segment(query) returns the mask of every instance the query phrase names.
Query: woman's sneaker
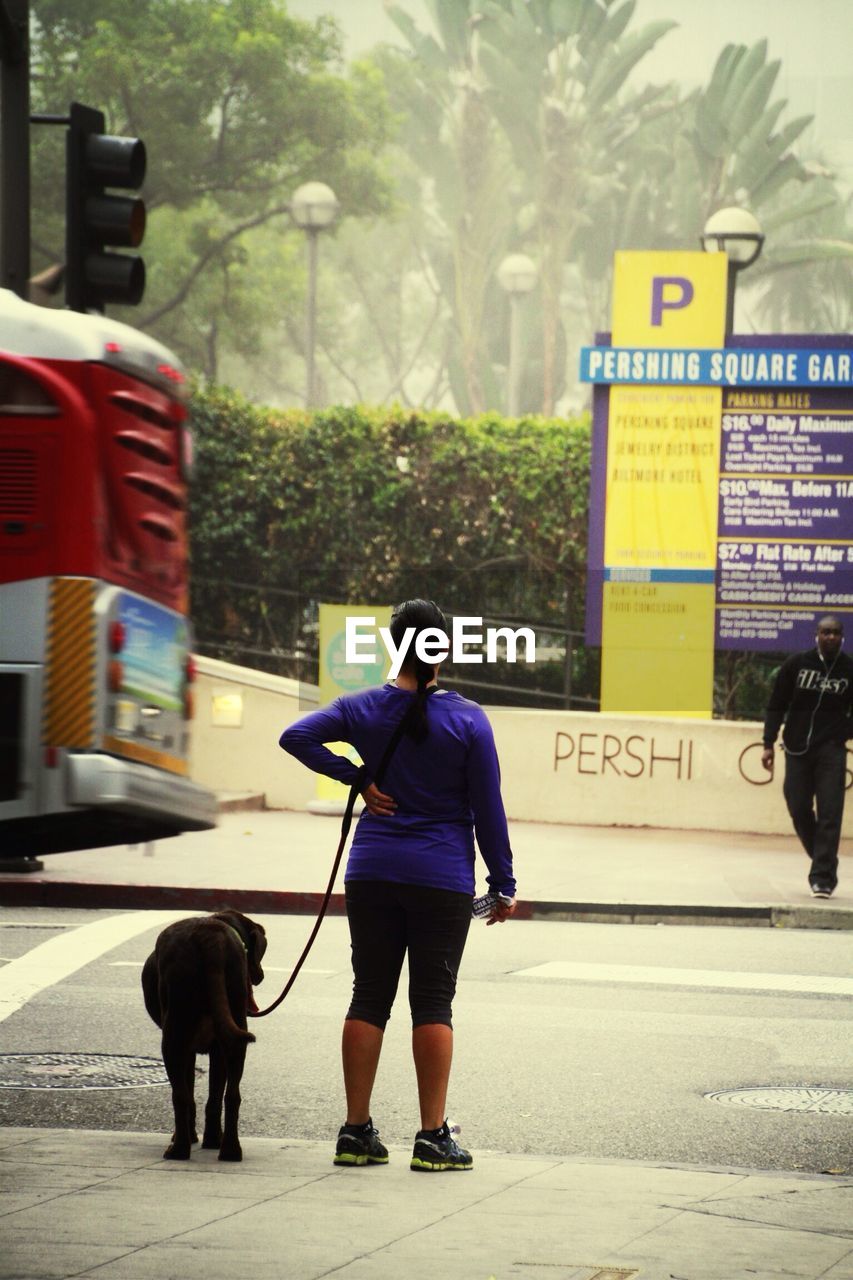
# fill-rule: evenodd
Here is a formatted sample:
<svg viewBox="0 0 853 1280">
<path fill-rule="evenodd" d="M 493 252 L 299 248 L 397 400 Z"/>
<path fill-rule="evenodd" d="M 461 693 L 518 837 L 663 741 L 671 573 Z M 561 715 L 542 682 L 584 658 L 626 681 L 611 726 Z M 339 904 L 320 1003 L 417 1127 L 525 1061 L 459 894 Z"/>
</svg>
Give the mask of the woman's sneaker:
<svg viewBox="0 0 853 1280">
<path fill-rule="evenodd" d="M 365 1124 L 359 1125 L 346 1124 L 340 1128 L 333 1162 L 337 1165 L 362 1166 L 370 1164 L 383 1164 L 388 1162 L 388 1151 L 379 1139 L 378 1132 L 370 1119 Z"/>
<path fill-rule="evenodd" d="M 440 1128 L 433 1130 L 420 1130 L 416 1135 L 410 1167 L 416 1171 L 470 1170 L 473 1165 L 471 1154 L 459 1146 L 454 1139 L 446 1121 Z"/>
</svg>

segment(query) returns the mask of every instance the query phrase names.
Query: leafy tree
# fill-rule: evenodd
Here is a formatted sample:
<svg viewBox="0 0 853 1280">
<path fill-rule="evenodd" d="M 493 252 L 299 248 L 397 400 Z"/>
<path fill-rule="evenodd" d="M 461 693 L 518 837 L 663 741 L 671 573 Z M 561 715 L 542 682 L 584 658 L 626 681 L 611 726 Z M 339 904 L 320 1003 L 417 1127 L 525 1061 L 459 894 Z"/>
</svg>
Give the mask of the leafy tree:
<svg viewBox="0 0 853 1280">
<path fill-rule="evenodd" d="M 608 0 L 567 3 L 557 0 L 514 0 L 509 7 L 489 2 L 484 7 L 482 62 L 490 81 L 489 101 L 508 138 L 530 202 L 524 220 L 536 244 L 540 266 L 542 331 L 542 412 L 551 414 L 562 388 L 558 358 L 560 318 L 566 272 L 580 228 L 595 225 L 599 208 L 625 197 L 617 159 L 665 95 L 662 89 L 648 88 L 637 91 L 625 87 L 626 78 L 674 23 L 657 21 L 632 34 L 625 34 L 635 7 L 632 0 L 617 5 Z"/>
<path fill-rule="evenodd" d="M 288 229 L 286 217 L 290 195 L 299 182 L 320 176 L 334 187 L 346 214 L 376 213 L 387 205 L 391 184 L 380 159 L 390 123 L 380 76 L 362 65 L 340 74 L 338 37 L 326 18 L 312 24 L 289 17 L 279 0 L 87 0 L 34 0 L 34 110 L 62 113 L 73 99 L 104 109 L 111 132 L 144 137 L 149 148 L 149 169 L 144 193 L 152 224 L 144 248 L 152 273 L 143 306 L 127 316 L 131 323 L 154 330 L 198 367 L 215 373 L 223 330 L 232 349 L 257 337 L 282 284 L 283 271 L 267 272 L 268 262 L 247 254 L 247 238 L 260 227 L 273 227 L 286 262 Z M 63 258 L 56 141 L 36 130 L 34 168 L 36 267 Z"/>
<path fill-rule="evenodd" d="M 783 191 L 766 212 L 762 210 L 762 223 L 770 241 L 769 251 L 759 261 L 755 269 L 755 279 L 762 293 L 760 307 L 773 332 L 849 333 L 853 327 L 853 199 L 844 200 L 828 177 L 821 176 L 801 194 L 799 201 L 788 203 Z"/>
<path fill-rule="evenodd" d="M 581 232 L 587 278 L 598 276 L 594 327 L 602 327 L 610 291 L 612 251 L 618 248 L 675 248 L 698 244 L 698 234 L 710 213 L 726 205 L 746 205 L 758 215 L 767 236 L 762 256 L 744 279 L 739 291 L 754 299 L 754 324 L 771 331 L 844 332 L 849 326 L 849 299 L 853 282 L 853 241 L 843 201 L 826 168 L 797 154 L 797 145 L 812 118 L 805 115 L 786 122 L 787 100 L 775 97 L 780 62 L 768 61 L 766 40 L 752 46 L 728 45 L 721 52 L 707 86 L 678 103 L 669 120 L 647 129 L 644 152 L 631 154 L 625 180 L 628 199 L 600 222 L 599 233 L 592 245 Z"/>
<path fill-rule="evenodd" d="M 633 29 L 634 4 L 622 0 L 428 0 L 435 36 L 418 29 L 401 2 L 389 7 L 409 49 L 385 48 L 343 70 L 333 22 L 299 22 L 274 0 L 31 0 L 34 21 L 33 110 L 63 113 L 72 98 L 106 109 L 109 129 L 147 139 L 149 227 L 143 251 L 150 276 L 144 304 L 122 317 L 152 330 L 209 381 L 227 380 L 281 404 L 300 401 L 304 383 L 304 241 L 286 217 L 289 197 L 302 180 L 321 177 L 335 187 L 345 215 L 320 252 L 318 367 L 327 400 L 455 406 L 468 415 L 503 403 L 509 307 L 495 273 L 506 251 L 528 251 L 540 264 L 540 284 L 527 299 L 522 409 L 533 412 L 567 402 L 575 347 L 608 322 L 612 258 L 615 249 L 695 247 L 707 213 L 725 203 L 750 202 L 768 232 L 764 254 L 743 282 L 773 328 L 849 329 L 851 242 L 849 214 L 829 174 L 800 155 L 806 118 L 788 121 L 766 45 L 725 47 L 706 86 L 685 98 L 673 84 L 634 88 L 646 54 L 669 28 L 665 22 Z M 33 132 L 35 270 L 63 258 L 62 131 L 37 127 Z"/>
<path fill-rule="evenodd" d="M 772 686 L 780 665 L 786 655 L 728 650 L 716 652 L 715 659 L 713 706 L 715 716 L 724 719 L 743 719 L 763 721 Z"/>
<path fill-rule="evenodd" d="M 811 116 L 798 117 L 777 129 L 787 103 L 784 99 L 771 100 L 781 64 L 767 61 L 767 40 L 761 40 L 751 47 L 729 44 L 720 52 L 708 86 L 694 97 L 692 126 L 689 133 L 696 164 L 694 188 L 697 192 L 699 225 L 718 207 L 740 199 L 757 209 L 791 181 L 806 182 L 808 172 L 790 148 L 811 122 Z"/>
<path fill-rule="evenodd" d="M 398 73 L 394 79 L 403 92 L 398 99 L 405 108 L 403 143 L 430 181 L 429 191 L 421 182 L 421 191 L 434 206 L 438 230 L 427 247 L 431 269 L 450 307 L 453 323 L 452 341 L 447 348 L 450 382 L 457 405 L 463 412 L 477 413 L 498 402 L 499 393 L 486 352 L 485 327 L 497 266 L 506 249 L 512 210 L 506 194 L 512 175 L 508 154 L 485 98 L 486 83 L 480 69 L 479 6 L 475 0 L 426 0 L 437 36 L 424 33 L 401 7 L 391 4 L 387 11 L 408 41 L 412 53 L 405 61 L 405 77 Z M 386 54 L 385 65 L 390 72 L 392 58 Z"/>
<path fill-rule="evenodd" d="M 523 392 L 525 407 L 549 410 L 563 395 L 567 350 L 608 322 L 613 254 L 617 248 L 695 248 L 707 214 L 727 203 L 749 203 L 767 224 L 768 245 L 749 282 L 784 270 L 774 292 L 805 296 L 796 273 L 849 257 L 850 241 L 835 211 L 836 235 L 814 235 L 814 217 L 840 203 L 831 182 L 815 183 L 815 169 L 800 159 L 794 150 L 810 118 L 785 119 L 786 101 L 775 96 L 780 63 L 768 60 L 766 42 L 724 48 L 706 87 L 683 98 L 673 84 L 635 89 L 631 83 L 646 54 L 673 24 L 657 23 L 631 31 L 634 4 L 599 0 L 486 0 L 478 6 L 435 2 L 430 8 L 440 38 L 425 37 L 395 6 L 394 15 L 414 51 L 417 91 L 404 80 L 391 95 L 407 111 L 406 146 L 413 128 L 424 133 L 419 151 L 439 216 L 434 238 L 455 244 L 444 209 L 459 207 L 462 150 L 439 145 L 456 137 L 450 124 L 462 118 L 454 93 L 473 93 L 486 102 L 511 150 L 513 172 L 502 194 L 502 209 L 512 208 L 512 229 L 491 247 L 492 272 L 505 248 L 526 248 L 541 263 L 540 283 L 527 308 L 542 320 L 541 341 L 528 341 Z M 482 274 L 468 292 L 485 301 L 477 350 L 490 403 L 498 403 L 499 389 L 493 377 L 507 347 L 506 304 Z M 459 405 L 470 405 L 470 394 L 451 381 Z M 850 275 L 843 261 L 839 271 L 842 298 Z M 448 276 L 444 288 L 455 307 L 454 276 Z M 814 328 L 815 311 L 800 327 Z M 441 111 L 429 114 L 430 95 Z M 492 155 L 499 143 L 488 133 Z"/>
<path fill-rule="evenodd" d="M 505 362 L 507 304 L 494 278 L 504 252 L 531 244 L 540 264 L 540 282 L 526 309 L 542 316 L 541 340 L 531 343 L 522 392 L 526 406 L 550 412 L 561 392 L 566 349 L 561 317 L 565 271 L 578 230 L 595 223 L 600 205 L 608 205 L 619 186 L 611 171 L 614 152 L 638 126 L 630 110 L 647 111 L 663 92 L 652 89 L 615 101 L 623 80 L 671 24 L 656 24 L 626 38 L 625 31 L 633 11 L 632 2 L 612 7 L 610 0 L 566 4 L 558 0 L 490 0 L 482 4 L 427 0 L 437 37 L 423 33 L 398 4 L 389 10 L 413 51 L 406 78 L 398 75 L 396 101 L 405 112 L 403 143 L 417 158 L 431 182 L 421 193 L 434 202 L 439 223 L 429 259 L 451 305 L 459 353 L 449 366 L 455 401 L 465 412 L 500 402 L 501 392 L 495 370 Z"/>
<path fill-rule="evenodd" d="M 825 170 L 799 157 L 795 146 L 810 123 L 810 115 L 785 121 L 787 100 L 774 96 L 781 63 L 768 60 L 766 40 L 751 46 L 727 45 L 720 53 L 707 86 L 689 96 L 668 119 L 665 133 L 659 124 L 646 131 L 646 147 L 640 152 L 632 151 L 624 178 L 627 195 L 622 216 L 615 215 L 607 249 L 598 241 L 608 258 L 616 248 L 677 248 L 697 243 L 700 231 L 711 212 L 727 205 L 746 205 L 759 216 L 768 238 L 761 258 L 747 279 L 751 285 L 771 277 L 776 281 L 763 295 L 776 303 L 766 313 L 771 328 L 821 330 L 820 311 L 824 311 L 828 330 L 838 329 L 838 307 L 796 305 L 796 297 L 814 296 L 814 282 L 827 283 L 832 297 L 833 268 L 842 293 L 851 282 L 850 263 L 853 247 L 840 195 Z M 602 275 L 609 286 L 609 270 Z"/>
</svg>

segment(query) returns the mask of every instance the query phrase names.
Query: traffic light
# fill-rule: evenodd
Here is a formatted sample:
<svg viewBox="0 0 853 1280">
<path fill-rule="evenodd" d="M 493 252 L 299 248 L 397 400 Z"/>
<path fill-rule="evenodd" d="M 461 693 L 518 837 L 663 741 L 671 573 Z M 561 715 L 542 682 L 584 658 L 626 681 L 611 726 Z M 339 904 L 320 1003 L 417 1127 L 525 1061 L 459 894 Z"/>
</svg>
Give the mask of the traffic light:
<svg viewBox="0 0 853 1280">
<path fill-rule="evenodd" d="M 111 246 L 135 248 L 141 244 L 145 230 L 145 205 L 141 199 L 112 193 L 112 189 L 139 190 L 145 178 L 146 152 L 142 140 L 106 135 L 104 113 L 76 103 L 71 103 L 67 138 L 66 203 L 66 301 L 69 308 L 80 311 L 102 311 L 107 302 L 134 306 L 141 301 L 145 286 L 145 261 L 137 255 L 108 252 Z"/>
</svg>

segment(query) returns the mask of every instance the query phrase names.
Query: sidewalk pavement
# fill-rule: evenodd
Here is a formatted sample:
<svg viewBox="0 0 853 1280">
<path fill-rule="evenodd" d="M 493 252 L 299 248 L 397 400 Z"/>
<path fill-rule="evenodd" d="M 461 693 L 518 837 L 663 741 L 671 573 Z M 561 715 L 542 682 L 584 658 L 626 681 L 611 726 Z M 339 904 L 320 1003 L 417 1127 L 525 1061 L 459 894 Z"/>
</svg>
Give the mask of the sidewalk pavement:
<svg viewBox="0 0 853 1280">
<path fill-rule="evenodd" d="M 656 923 L 853 929 L 853 856 L 842 854 L 837 892 L 831 900 L 812 899 L 807 882 L 808 861 L 795 837 L 623 827 L 576 827 L 531 823 L 510 823 L 520 904 L 516 918 L 632 923 Z M 327 886 L 339 837 L 340 818 L 302 812 L 241 809 L 239 797 L 221 797 L 220 825 L 212 831 L 191 833 L 145 846 L 126 846 L 46 856 L 41 871 L 0 873 L 0 905 L 17 906 L 214 910 L 226 905 L 251 913 L 316 913 Z M 337 876 L 329 912 L 343 911 L 343 866 Z M 485 891 L 485 866 L 478 860 L 478 892 Z"/>
<path fill-rule="evenodd" d="M 473 1171 L 435 1176 L 411 1173 L 408 1149 L 391 1148 L 389 1166 L 348 1170 L 333 1167 L 328 1143 L 254 1138 L 246 1142 L 242 1165 L 219 1163 L 215 1152 L 194 1149 L 190 1162 L 163 1162 L 160 1134 L 10 1128 L 0 1131 L 0 1177 L 6 1188 L 0 1209 L 0 1280 L 48 1280 L 97 1275 L 98 1280 L 316 1280 L 407 1280 L 420 1275 L 450 1280 L 774 1280 L 781 1275 L 816 1280 L 849 1280 L 853 1273 L 852 1180 L 817 1176 L 477 1152 Z"/>
<path fill-rule="evenodd" d="M 195 1148 L 190 1162 L 163 1162 L 161 1134 L 0 1128 L 0 1280 L 49 1280 L 91 1275 L 103 1280 L 301 1280 L 408 1280 L 417 1275 L 460 1280 L 764 1280 L 782 1275 L 815 1280 L 853 1280 L 853 1177 L 519 1155 L 477 1150 L 474 1171 L 424 1177 L 408 1170 L 409 1149 L 393 1147 L 387 1168 L 336 1169 L 328 1143 L 251 1137 L 240 1165 L 219 1163 L 214 1152 Z M 806 881 L 807 863 L 794 838 L 511 823 L 522 918 L 853 928 L 853 861 L 843 858 L 838 896 L 829 902 L 811 900 Z M 251 913 L 315 911 L 326 886 L 339 832 L 339 820 L 302 813 L 224 811 L 219 828 L 140 848 L 120 848 L 49 856 L 38 874 L 0 874 L 0 904 L 118 908 L 175 907 L 206 910 L 229 903 Z M 342 871 L 330 909 L 341 910 Z"/>
</svg>

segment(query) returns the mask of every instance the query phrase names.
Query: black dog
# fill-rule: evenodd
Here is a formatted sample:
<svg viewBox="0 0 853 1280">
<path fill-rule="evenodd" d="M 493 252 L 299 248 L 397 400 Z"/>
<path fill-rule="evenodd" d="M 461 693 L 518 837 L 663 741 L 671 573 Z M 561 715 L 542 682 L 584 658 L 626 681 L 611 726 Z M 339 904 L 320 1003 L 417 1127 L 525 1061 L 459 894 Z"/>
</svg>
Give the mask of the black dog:
<svg viewBox="0 0 853 1280">
<path fill-rule="evenodd" d="M 210 1073 L 202 1147 L 219 1150 L 219 1160 L 241 1161 L 242 1153 L 238 1135 L 240 1087 L 247 1045 L 256 1039 L 247 1029 L 247 1013 L 256 1010 L 251 988 L 264 980 L 260 961 L 268 945 L 263 927 L 236 911 L 227 909 L 210 916 L 181 920 L 164 929 L 143 968 L 142 985 L 146 1010 L 162 1031 L 162 1056 L 172 1089 L 175 1129 L 164 1155 L 166 1159 L 189 1160 L 192 1143 L 197 1142 L 194 1082 L 196 1053 L 209 1053 Z M 224 1133 L 222 1126 L 223 1095 L 225 1107 Z"/>
</svg>

